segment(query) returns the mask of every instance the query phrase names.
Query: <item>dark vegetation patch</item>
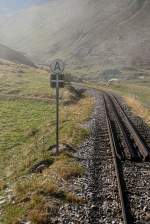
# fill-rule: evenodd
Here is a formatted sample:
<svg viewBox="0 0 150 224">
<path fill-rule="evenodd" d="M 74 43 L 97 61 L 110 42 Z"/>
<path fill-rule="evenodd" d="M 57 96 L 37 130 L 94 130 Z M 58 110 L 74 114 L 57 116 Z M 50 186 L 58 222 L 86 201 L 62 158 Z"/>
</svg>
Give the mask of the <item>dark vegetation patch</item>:
<svg viewBox="0 0 150 224">
<path fill-rule="evenodd" d="M 27 131 L 26 136 L 29 137 L 34 137 L 39 131 L 39 129 L 35 128 L 31 128 L 31 129 Z"/>
<path fill-rule="evenodd" d="M 70 85 L 67 87 L 70 92 L 78 99 L 79 99 L 84 96 L 83 95 L 83 93 L 87 90 L 83 88 L 78 88 L 78 89 L 74 87 L 71 85 Z"/>
<path fill-rule="evenodd" d="M 63 103 L 65 106 L 76 103 L 82 98 L 84 97 L 84 94 L 86 90 L 83 88 L 75 88 L 74 86 L 70 85 L 68 85 L 67 88 L 70 94 L 70 96 L 68 100 L 64 101 L 64 103 Z"/>
<path fill-rule="evenodd" d="M 120 70 L 116 69 L 107 69 L 109 70 L 104 70 L 103 72 L 96 76 L 99 77 L 103 80 L 107 80 L 107 81 L 113 78 L 119 78 L 121 74 Z"/>
<path fill-rule="evenodd" d="M 54 160 L 52 159 L 46 159 L 48 160 L 43 160 L 39 162 L 38 162 L 31 167 L 29 172 L 36 173 L 42 173 L 43 170 L 47 168 L 51 165 L 53 164 Z"/>
<path fill-rule="evenodd" d="M 20 90 L 19 90 L 13 89 L 15 90 L 11 90 L 6 93 L 8 94 L 18 94 L 22 91 Z"/>
</svg>

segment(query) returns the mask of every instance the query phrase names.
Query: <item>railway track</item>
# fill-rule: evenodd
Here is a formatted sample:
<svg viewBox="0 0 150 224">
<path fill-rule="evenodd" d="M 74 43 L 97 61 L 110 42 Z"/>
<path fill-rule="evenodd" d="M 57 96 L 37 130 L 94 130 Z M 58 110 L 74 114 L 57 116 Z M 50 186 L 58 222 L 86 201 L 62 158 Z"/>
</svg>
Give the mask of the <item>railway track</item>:
<svg viewBox="0 0 150 224">
<path fill-rule="evenodd" d="M 125 154 L 126 159 L 129 159 L 137 161 L 137 160 L 142 161 L 140 160 L 147 161 L 150 159 L 150 150 L 148 146 L 144 141 L 142 137 L 131 122 L 130 120 L 122 108 L 117 99 L 115 96 L 111 95 L 105 93 L 105 99 L 111 106 L 111 110 L 113 111 L 115 119 L 118 124 L 123 136 L 123 137 L 125 140 L 126 145 L 124 154 Z"/>
<path fill-rule="evenodd" d="M 88 165 L 88 187 L 87 192 L 91 192 L 87 196 L 90 203 L 90 207 L 88 215 L 89 219 L 88 223 L 96 224 L 101 223 L 122 223 L 121 208 L 117 187 L 117 183 L 116 172 L 113 161 L 114 157 L 110 148 L 110 140 L 109 142 L 110 137 L 108 132 L 108 128 L 106 124 L 106 112 L 104 109 L 104 101 L 102 95 L 98 95 L 97 100 L 97 105 L 95 114 L 96 114 L 91 131 L 92 131 L 92 146 L 91 150 L 88 155 L 89 160 Z"/>
<path fill-rule="evenodd" d="M 122 156 L 122 147 L 120 147 L 120 153 L 119 151 L 115 139 L 116 141 L 114 134 L 114 126 L 111 121 L 109 116 L 109 110 L 110 108 L 114 116 L 114 120 L 113 121 L 115 120 L 121 131 L 121 133 L 125 140 L 126 146 L 126 155 L 128 159 L 131 152 L 131 157 L 132 155 L 131 146 L 129 142 L 128 141 L 126 134 L 124 130 L 121 122 L 119 122 L 119 118 L 117 114 L 116 115 L 111 104 L 111 101 L 109 101 L 108 97 L 104 96 L 105 113 L 106 115 L 107 127 L 109 135 L 110 145 L 113 157 L 113 160 L 116 174 L 118 187 L 118 191 L 119 195 L 121 208 L 122 212 L 123 223 L 125 224 L 129 224 L 133 223 L 132 217 L 131 214 L 128 203 L 127 194 L 126 196 L 124 181 L 122 177 L 122 172 L 120 171 L 121 167 L 119 161 L 119 160 L 123 158 L 125 156 Z M 107 105 L 109 102 L 109 108 L 108 105 Z"/>
<path fill-rule="evenodd" d="M 69 207 L 65 208 L 65 222 L 61 223 L 71 223 L 67 221 L 72 219 L 72 223 L 81 224 L 150 224 L 150 165 L 149 158 L 150 136 L 150 129 L 138 118 L 131 113 L 126 105 L 120 97 L 100 91 L 91 90 L 91 95 L 96 98 L 96 103 L 92 118 L 90 122 L 91 134 L 89 139 L 80 148 L 76 155 L 87 169 L 81 184 L 82 188 L 81 192 L 88 202 L 86 205 L 79 208 Z M 64 221 L 64 213 L 62 218 Z"/>
<path fill-rule="evenodd" d="M 114 165 L 116 174 L 120 204 L 122 212 L 123 223 L 126 224 L 142 223 L 135 214 L 135 209 L 131 209 L 134 203 L 130 196 L 131 191 L 133 191 L 132 186 L 133 188 L 133 180 L 131 184 L 128 178 L 135 178 L 138 174 L 138 170 L 136 170 L 137 173 L 133 173 L 134 169 L 132 167 L 132 162 L 137 163 L 144 161 L 149 161 L 150 157 L 150 151 L 148 146 L 130 120 L 124 111 L 122 107 L 115 96 L 104 92 L 103 95 L 105 115 L 106 115 L 106 120 L 107 128 L 109 136 L 110 146 L 112 152 Z M 135 192 L 132 192 L 132 194 L 137 192 L 140 190 L 135 187 Z M 126 161 L 130 161 L 130 163 L 126 163 Z M 132 177 L 131 172 L 133 175 Z M 135 169 L 135 163 L 134 166 Z M 148 176 L 148 171 L 147 174 Z"/>
</svg>

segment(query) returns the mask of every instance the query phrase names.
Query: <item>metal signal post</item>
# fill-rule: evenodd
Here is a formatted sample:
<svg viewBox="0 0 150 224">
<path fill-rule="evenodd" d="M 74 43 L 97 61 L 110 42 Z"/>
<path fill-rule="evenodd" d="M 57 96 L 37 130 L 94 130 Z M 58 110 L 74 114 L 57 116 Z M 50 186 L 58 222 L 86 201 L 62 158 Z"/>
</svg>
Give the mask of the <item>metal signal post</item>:
<svg viewBox="0 0 150 224">
<path fill-rule="evenodd" d="M 58 156 L 59 150 L 59 83 L 58 74 L 56 74 L 57 79 L 56 86 L 56 152 Z"/>
<path fill-rule="evenodd" d="M 54 61 L 51 65 L 51 72 L 52 70 L 51 79 L 51 88 L 56 88 L 56 153 L 58 156 L 59 152 L 59 88 L 63 88 L 64 86 L 64 77 L 63 73 L 64 69 L 64 63 L 62 61 L 57 59 L 57 60 Z"/>
</svg>

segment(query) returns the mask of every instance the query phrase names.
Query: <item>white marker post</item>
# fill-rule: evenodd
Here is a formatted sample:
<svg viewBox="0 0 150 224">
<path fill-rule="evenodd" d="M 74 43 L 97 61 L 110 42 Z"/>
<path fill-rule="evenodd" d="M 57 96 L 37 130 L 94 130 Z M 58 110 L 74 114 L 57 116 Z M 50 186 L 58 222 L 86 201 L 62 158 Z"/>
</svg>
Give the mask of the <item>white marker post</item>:
<svg viewBox="0 0 150 224">
<path fill-rule="evenodd" d="M 51 86 L 52 88 L 56 88 L 56 152 L 58 156 L 59 150 L 59 88 L 63 88 L 64 86 L 64 77 L 63 73 L 65 65 L 64 66 L 64 62 L 58 59 L 54 61 L 53 61 L 51 65 L 51 70 L 53 74 L 51 76 Z"/>
</svg>

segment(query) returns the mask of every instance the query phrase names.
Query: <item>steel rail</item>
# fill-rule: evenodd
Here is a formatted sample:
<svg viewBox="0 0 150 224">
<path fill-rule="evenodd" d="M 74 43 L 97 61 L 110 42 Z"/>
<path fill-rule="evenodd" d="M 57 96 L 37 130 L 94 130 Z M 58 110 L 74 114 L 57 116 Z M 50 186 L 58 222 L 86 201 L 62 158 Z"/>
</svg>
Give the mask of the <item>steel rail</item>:
<svg viewBox="0 0 150 224">
<path fill-rule="evenodd" d="M 116 109 L 112 103 L 109 97 L 106 95 L 105 98 L 105 102 L 106 100 L 108 103 L 108 99 L 110 104 L 111 104 L 113 115 L 118 126 L 121 132 L 121 134 L 125 142 L 125 151 L 124 151 L 126 159 L 131 160 L 136 160 L 138 159 L 134 152 L 132 148 L 131 143 L 129 140 L 127 135 L 124 129 L 123 123 L 122 122 L 116 110 Z M 107 99 L 106 97 L 107 96 Z"/>
<path fill-rule="evenodd" d="M 136 130 L 133 126 L 131 122 L 126 114 L 123 110 L 118 101 L 113 95 L 109 94 L 107 94 L 111 97 L 110 98 L 114 104 L 118 108 L 120 112 L 123 116 L 124 118 L 125 124 L 127 127 L 133 138 L 135 143 L 139 150 L 142 156 L 144 161 L 148 160 L 150 157 L 150 152 L 149 150 L 144 143 L 140 136 Z"/>
<path fill-rule="evenodd" d="M 113 160 L 115 168 L 116 176 L 117 177 L 118 189 L 120 199 L 122 214 L 124 224 L 131 224 L 131 220 L 128 218 L 130 217 L 128 213 L 128 210 L 126 206 L 125 199 L 125 194 L 123 190 L 123 185 L 121 179 L 121 178 L 119 170 L 119 166 L 116 153 L 117 151 L 117 150 L 114 137 L 113 132 L 111 125 L 111 123 L 110 121 L 108 112 L 106 102 L 104 97 L 104 103 L 106 118 L 107 125 L 109 137 L 111 149 L 112 150 Z"/>
</svg>

